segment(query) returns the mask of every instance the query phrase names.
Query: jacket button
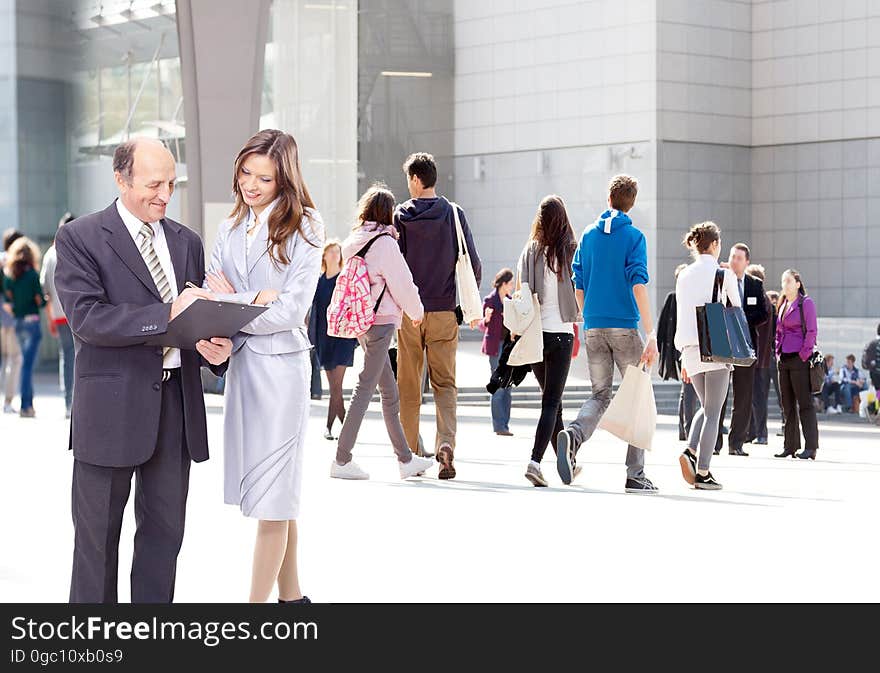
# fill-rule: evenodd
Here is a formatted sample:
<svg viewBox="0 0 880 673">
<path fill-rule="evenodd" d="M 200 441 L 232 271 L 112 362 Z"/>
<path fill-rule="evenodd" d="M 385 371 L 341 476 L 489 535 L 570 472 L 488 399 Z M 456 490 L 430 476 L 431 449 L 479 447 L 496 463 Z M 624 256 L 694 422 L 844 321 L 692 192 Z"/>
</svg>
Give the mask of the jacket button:
<svg viewBox="0 0 880 673">
<path fill-rule="evenodd" d="M 152 385 L 154 391 L 160 391 L 161 387 L 160 383 L 157 382 Z"/>
</svg>

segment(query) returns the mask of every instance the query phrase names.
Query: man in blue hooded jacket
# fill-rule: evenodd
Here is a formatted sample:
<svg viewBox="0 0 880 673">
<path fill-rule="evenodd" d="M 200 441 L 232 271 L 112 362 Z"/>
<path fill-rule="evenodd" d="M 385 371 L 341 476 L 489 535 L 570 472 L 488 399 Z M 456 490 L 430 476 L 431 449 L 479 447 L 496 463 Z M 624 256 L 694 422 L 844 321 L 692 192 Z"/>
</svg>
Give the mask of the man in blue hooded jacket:
<svg viewBox="0 0 880 673">
<path fill-rule="evenodd" d="M 657 346 L 647 287 L 649 279 L 645 235 L 633 225 L 628 213 L 634 205 L 638 188 L 636 179 L 627 175 L 617 175 L 609 183 L 608 209 L 584 231 L 573 260 L 573 278 L 578 302 L 583 312 L 586 349 L 592 386 L 591 398 L 584 403 L 576 420 L 558 435 L 557 467 L 562 481 L 570 485 L 574 473 L 576 453 L 581 444 L 590 438 L 611 401 L 614 365 L 623 375 L 627 366 L 645 363 L 650 367 L 657 356 Z M 644 450 L 629 445 L 626 458 L 627 474 L 625 490 L 630 493 L 653 493 L 658 490 L 644 474 Z M 638 328 L 640 320 L 647 335 L 647 344 L 643 344 Z"/>
</svg>

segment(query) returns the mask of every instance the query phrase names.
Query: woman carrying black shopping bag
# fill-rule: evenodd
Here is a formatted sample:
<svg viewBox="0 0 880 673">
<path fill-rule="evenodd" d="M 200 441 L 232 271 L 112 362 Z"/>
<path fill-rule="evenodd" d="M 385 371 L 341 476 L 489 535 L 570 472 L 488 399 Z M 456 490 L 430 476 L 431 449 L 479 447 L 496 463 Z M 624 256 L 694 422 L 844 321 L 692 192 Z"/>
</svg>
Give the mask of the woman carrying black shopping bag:
<svg viewBox="0 0 880 673">
<path fill-rule="evenodd" d="M 817 312 L 815 304 L 807 294 L 799 273 L 793 269 L 788 269 L 782 275 L 782 293 L 777 311 L 776 350 L 778 358 L 779 379 L 785 422 L 784 451 L 774 457 L 784 458 L 790 456 L 805 459 L 815 459 L 818 448 L 818 427 L 816 411 L 813 404 L 810 374 L 810 363 L 817 341 Z M 806 442 L 805 450 L 799 453 L 801 428 Z"/>
<path fill-rule="evenodd" d="M 682 381 L 693 385 L 702 407 L 693 418 L 686 448 L 679 459 L 683 477 L 687 483 L 700 490 L 719 490 L 723 486 L 714 479 L 709 469 L 717 437 L 722 407 L 726 397 L 731 365 L 713 362 L 704 362 L 701 357 L 697 318 L 697 309 L 713 301 L 713 293 L 719 268 L 718 259 L 721 247 L 720 230 L 712 221 L 693 225 L 683 241 L 695 260 L 680 273 L 676 282 L 677 318 L 675 346 L 681 353 Z M 737 307 L 741 306 L 736 277 L 728 268 L 724 272 L 719 301 Z"/>
</svg>

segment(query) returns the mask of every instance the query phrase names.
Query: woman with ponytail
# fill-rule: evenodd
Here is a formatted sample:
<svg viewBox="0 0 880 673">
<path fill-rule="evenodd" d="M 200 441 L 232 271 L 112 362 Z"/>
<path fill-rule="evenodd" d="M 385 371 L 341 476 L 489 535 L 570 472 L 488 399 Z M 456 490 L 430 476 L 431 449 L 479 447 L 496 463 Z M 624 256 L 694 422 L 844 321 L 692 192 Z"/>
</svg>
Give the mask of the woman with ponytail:
<svg viewBox="0 0 880 673">
<path fill-rule="evenodd" d="M 727 394 L 731 365 L 705 362 L 701 361 L 696 316 L 696 308 L 712 301 L 716 275 L 719 269 L 718 259 L 721 247 L 720 229 L 712 221 L 693 225 L 682 243 L 692 254 L 694 261 L 679 274 L 676 284 L 677 310 L 677 326 L 674 346 L 681 352 L 682 382 L 692 383 L 702 406 L 693 419 L 686 449 L 679 458 L 682 475 L 687 483 L 701 490 L 719 490 L 723 487 L 708 470 L 717 438 L 722 408 Z M 733 306 L 741 306 L 736 277 L 731 270 L 725 269 L 720 301 L 727 301 Z"/>
</svg>

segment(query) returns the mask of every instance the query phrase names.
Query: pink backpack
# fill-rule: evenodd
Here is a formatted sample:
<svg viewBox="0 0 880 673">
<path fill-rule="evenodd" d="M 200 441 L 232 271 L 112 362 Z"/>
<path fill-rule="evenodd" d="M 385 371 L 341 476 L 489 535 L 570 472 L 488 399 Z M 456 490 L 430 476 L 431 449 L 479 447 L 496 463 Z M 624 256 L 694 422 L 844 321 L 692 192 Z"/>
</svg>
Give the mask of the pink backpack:
<svg viewBox="0 0 880 673">
<path fill-rule="evenodd" d="M 373 243 L 379 238 L 390 234 L 380 234 L 372 239 L 360 250 L 345 262 L 337 278 L 334 291 L 327 312 L 327 334 L 332 337 L 345 338 L 356 338 L 366 333 L 375 322 L 375 314 L 384 295 L 387 285 L 382 291 L 374 306 L 371 301 L 370 284 L 365 255 Z"/>
</svg>

